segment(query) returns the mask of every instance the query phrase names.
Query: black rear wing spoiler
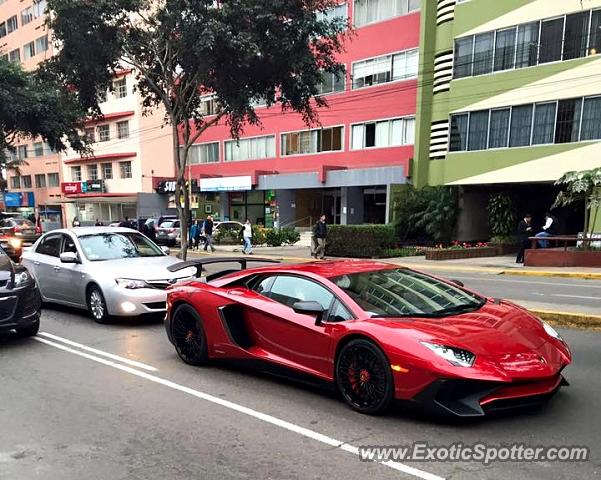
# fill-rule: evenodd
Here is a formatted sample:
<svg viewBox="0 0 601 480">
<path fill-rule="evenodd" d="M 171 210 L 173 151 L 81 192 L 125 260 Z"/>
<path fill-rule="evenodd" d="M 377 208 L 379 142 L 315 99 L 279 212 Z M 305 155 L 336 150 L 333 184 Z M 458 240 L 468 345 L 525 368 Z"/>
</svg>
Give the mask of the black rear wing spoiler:
<svg viewBox="0 0 601 480">
<path fill-rule="evenodd" d="M 279 260 L 249 257 L 210 257 L 212 258 L 195 259 L 177 263 L 167 267 L 167 270 L 171 272 L 175 272 L 183 270 L 187 268 L 194 267 L 196 268 L 196 277 L 200 278 L 204 269 L 204 265 L 219 264 L 237 263 L 241 266 L 240 270 L 246 270 L 248 267 L 248 263 L 268 263 L 277 264 L 281 263 Z"/>
</svg>

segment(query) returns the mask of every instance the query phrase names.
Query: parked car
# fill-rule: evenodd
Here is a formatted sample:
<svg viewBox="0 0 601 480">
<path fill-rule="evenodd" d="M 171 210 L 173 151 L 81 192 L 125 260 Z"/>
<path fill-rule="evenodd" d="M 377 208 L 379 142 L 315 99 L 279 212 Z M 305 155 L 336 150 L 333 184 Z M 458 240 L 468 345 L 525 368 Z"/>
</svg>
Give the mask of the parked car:
<svg viewBox="0 0 601 480">
<path fill-rule="evenodd" d="M 159 245 L 175 246 L 177 243 L 178 236 L 181 241 L 181 235 L 180 220 L 174 220 L 172 221 L 166 221 L 161 224 L 156 230 L 156 243 Z"/>
<path fill-rule="evenodd" d="M 41 228 L 33 224 L 30 220 L 19 217 L 11 217 L 9 218 L 4 218 L 0 219 L 0 235 L 8 237 L 15 237 L 21 239 L 25 245 L 32 244 L 38 240 L 42 233 Z"/>
<path fill-rule="evenodd" d="M 182 278 L 190 277 L 194 271 L 185 271 L 175 274 L 168 272 L 167 267 L 179 261 L 171 256 L 142 234 L 132 229 L 104 227 L 80 227 L 53 231 L 42 236 L 34 246 L 23 254 L 22 264 L 28 268 L 37 281 L 43 301 L 61 304 L 88 310 L 94 320 L 99 323 L 106 323 L 113 316 L 131 317 L 152 313 L 163 313 L 166 308 L 166 289 Z"/>
<path fill-rule="evenodd" d="M 410 401 L 439 412 L 462 417 L 471 417 L 544 403 L 567 383 L 561 373 L 573 361 L 568 345 L 555 329 L 525 309 L 508 301 L 482 296 L 454 282 L 395 265 L 370 261 L 344 260 L 280 265 L 246 269 L 249 262 L 274 262 L 266 259 L 228 258 L 208 258 L 169 266 L 173 272 L 195 265 L 200 277 L 206 265 L 222 263 L 225 267 L 206 276 L 176 285 L 168 291 L 168 313 L 165 319 L 166 332 L 180 358 L 188 364 L 199 365 L 218 359 L 271 367 L 280 374 L 287 372 L 293 377 L 299 374 L 330 383 L 351 408 L 366 414 L 382 413 L 397 400 Z M 233 261 L 241 265 L 240 271 L 230 269 Z"/>
<path fill-rule="evenodd" d="M 41 301 L 39 292 L 33 277 L 24 266 L 14 264 L 4 251 L 0 248 L 0 332 L 15 330 L 20 336 L 32 336 L 38 334 L 41 310 Z"/>
</svg>

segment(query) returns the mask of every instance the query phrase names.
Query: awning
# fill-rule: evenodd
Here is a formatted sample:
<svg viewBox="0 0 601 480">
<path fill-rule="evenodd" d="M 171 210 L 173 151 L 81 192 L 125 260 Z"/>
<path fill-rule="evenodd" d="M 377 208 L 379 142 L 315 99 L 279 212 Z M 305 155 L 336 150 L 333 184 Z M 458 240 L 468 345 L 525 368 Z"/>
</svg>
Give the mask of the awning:
<svg viewBox="0 0 601 480">
<path fill-rule="evenodd" d="M 65 199 L 61 199 L 58 203 L 65 204 L 84 204 L 88 203 L 101 204 L 136 204 L 138 199 L 136 194 L 118 195 L 120 194 L 93 194 L 91 195 L 82 195 L 69 197 Z"/>
</svg>

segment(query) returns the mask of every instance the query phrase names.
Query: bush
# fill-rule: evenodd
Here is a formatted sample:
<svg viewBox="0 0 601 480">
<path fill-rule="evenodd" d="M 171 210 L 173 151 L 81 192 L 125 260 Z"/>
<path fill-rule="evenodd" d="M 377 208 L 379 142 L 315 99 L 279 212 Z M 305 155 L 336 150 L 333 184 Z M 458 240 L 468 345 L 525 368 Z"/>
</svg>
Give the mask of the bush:
<svg viewBox="0 0 601 480">
<path fill-rule="evenodd" d="M 290 227 L 280 228 L 283 238 L 283 243 L 289 245 L 293 245 L 299 242 L 301 236 L 299 232 L 294 228 Z"/>
<path fill-rule="evenodd" d="M 284 241 L 284 235 L 281 230 L 277 229 L 270 229 L 265 229 L 266 242 L 268 246 L 278 247 L 282 245 Z"/>
<path fill-rule="evenodd" d="M 386 251 L 394 247 L 396 238 L 395 229 L 393 225 L 334 225 L 328 227 L 328 233 L 326 249 L 327 255 L 343 257 L 355 257 L 364 258 L 383 257 Z"/>
<path fill-rule="evenodd" d="M 252 227 L 253 235 L 253 244 L 259 246 L 257 245 L 262 245 L 266 244 L 267 241 L 266 237 L 266 233 L 267 229 L 253 225 Z"/>
<path fill-rule="evenodd" d="M 489 226 L 493 237 L 509 237 L 516 232 L 517 218 L 515 206 L 513 200 L 509 195 L 502 193 L 490 194 L 487 208 L 489 217 Z"/>
<path fill-rule="evenodd" d="M 228 229 L 221 231 L 217 230 L 214 237 L 214 243 L 221 245 L 236 245 L 242 242 L 239 236 L 239 232 L 235 229 Z"/>
<path fill-rule="evenodd" d="M 425 256 L 425 249 L 422 247 L 403 247 L 399 248 L 386 249 L 383 253 L 382 258 L 395 258 L 415 256 Z"/>
</svg>

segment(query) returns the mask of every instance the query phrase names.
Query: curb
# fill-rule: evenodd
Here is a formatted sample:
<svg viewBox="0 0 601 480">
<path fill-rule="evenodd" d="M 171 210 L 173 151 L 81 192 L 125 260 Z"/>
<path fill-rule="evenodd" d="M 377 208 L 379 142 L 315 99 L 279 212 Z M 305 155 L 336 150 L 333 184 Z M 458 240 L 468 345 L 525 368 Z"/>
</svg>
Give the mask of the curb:
<svg viewBox="0 0 601 480">
<path fill-rule="evenodd" d="M 587 280 L 601 280 L 601 273 L 573 272 L 547 271 L 537 271 L 515 270 L 504 270 L 499 274 L 503 275 L 520 276 L 549 277 L 564 278 L 571 278 Z"/>
<path fill-rule="evenodd" d="M 601 331 L 601 316 L 582 313 L 578 313 L 562 312 L 545 310 L 531 309 L 530 312 L 544 320 L 556 326 L 574 328 L 590 330 Z"/>
</svg>

